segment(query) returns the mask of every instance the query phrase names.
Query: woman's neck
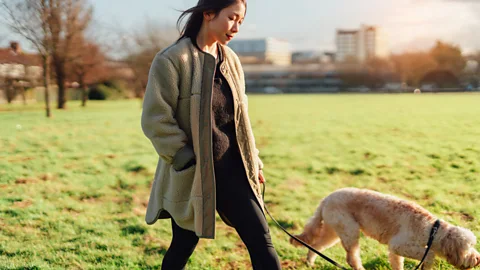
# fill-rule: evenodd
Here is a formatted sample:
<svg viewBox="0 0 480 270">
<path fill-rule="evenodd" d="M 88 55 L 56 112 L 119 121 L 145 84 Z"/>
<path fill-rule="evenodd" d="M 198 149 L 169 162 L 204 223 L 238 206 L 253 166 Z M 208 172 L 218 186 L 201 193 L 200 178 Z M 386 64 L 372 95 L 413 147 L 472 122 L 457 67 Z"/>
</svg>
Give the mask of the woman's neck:
<svg viewBox="0 0 480 270">
<path fill-rule="evenodd" d="M 203 51 L 210 54 L 216 58 L 217 58 L 218 53 L 217 46 L 217 42 L 209 36 L 207 29 L 206 30 L 203 24 L 202 27 L 196 38 L 197 46 Z"/>
</svg>

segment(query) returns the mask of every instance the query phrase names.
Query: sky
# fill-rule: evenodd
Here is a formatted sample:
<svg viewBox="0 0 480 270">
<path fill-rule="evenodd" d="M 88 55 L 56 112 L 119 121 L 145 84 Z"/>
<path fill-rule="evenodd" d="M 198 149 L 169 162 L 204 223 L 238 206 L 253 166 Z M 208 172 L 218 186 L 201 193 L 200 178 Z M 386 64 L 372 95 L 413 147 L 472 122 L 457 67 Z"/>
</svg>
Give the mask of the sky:
<svg viewBox="0 0 480 270">
<path fill-rule="evenodd" d="M 390 47 L 393 52 L 398 52 L 429 49 L 438 39 L 459 45 L 467 52 L 480 50 L 480 0 L 317 0 L 249 0 L 245 21 L 237 37 L 242 39 L 249 38 L 272 37 L 290 41 L 294 50 L 335 51 L 335 34 L 337 29 L 357 29 L 361 24 L 374 25 L 382 28 L 387 35 Z M 94 27 L 103 31 L 116 31 L 116 29 L 129 29 L 142 28 L 146 20 L 160 24 L 174 27 L 180 10 L 184 10 L 196 4 L 197 0 L 91 0 L 95 11 L 95 20 Z M 10 35 L 4 26 L 0 26 L 0 41 L 4 47 L 15 36 Z"/>
</svg>

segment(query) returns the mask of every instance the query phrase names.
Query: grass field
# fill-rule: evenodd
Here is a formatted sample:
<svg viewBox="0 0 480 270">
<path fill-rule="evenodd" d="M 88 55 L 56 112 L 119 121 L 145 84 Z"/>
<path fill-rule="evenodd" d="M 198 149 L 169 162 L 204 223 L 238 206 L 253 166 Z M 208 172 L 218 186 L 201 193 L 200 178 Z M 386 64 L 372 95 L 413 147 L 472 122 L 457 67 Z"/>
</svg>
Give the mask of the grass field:
<svg viewBox="0 0 480 270">
<path fill-rule="evenodd" d="M 66 111 L 53 110 L 54 119 L 46 119 L 41 105 L 0 105 L 0 269 L 158 269 L 169 244 L 171 235 L 169 221 L 160 221 L 151 227 L 144 224 L 144 214 L 157 157 L 152 146 L 142 133 L 139 122 L 141 110 L 139 101 L 118 101 L 114 102 L 90 102 L 87 108 L 81 109 L 78 103 L 70 102 Z M 349 186 L 369 188 L 415 201 L 446 221 L 469 228 L 479 237 L 480 229 L 480 94 L 406 95 L 303 95 L 251 96 L 249 102 L 252 123 L 265 168 L 267 180 L 266 203 L 273 215 L 292 232 L 298 233 L 324 196 L 338 188 Z M 247 251 L 233 229 L 225 226 L 218 217 L 216 240 L 201 240 L 188 265 L 188 269 L 250 269 L 250 263 Z M 288 237 L 270 222 L 273 240 L 284 269 L 309 269 L 305 264 L 306 249 L 293 248 L 288 243 Z M 389 269 L 386 247 L 363 237 L 361 243 L 363 263 L 367 269 Z M 345 252 L 338 246 L 324 252 L 345 266 Z M 318 258 L 317 269 L 334 269 Z M 437 269 L 454 269 L 442 261 L 438 261 Z M 415 262 L 407 259 L 407 269 L 412 269 Z"/>
</svg>

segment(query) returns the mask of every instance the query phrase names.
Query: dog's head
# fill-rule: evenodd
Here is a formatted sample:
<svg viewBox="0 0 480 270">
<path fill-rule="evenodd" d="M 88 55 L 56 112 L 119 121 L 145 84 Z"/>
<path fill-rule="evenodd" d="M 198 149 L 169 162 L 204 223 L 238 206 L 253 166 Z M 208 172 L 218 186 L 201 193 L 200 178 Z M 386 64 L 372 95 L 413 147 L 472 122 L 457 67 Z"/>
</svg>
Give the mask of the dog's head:
<svg viewBox="0 0 480 270">
<path fill-rule="evenodd" d="M 309 236 L 304 233 L 297 235 L 293 235 L 296 237 L 306 243 L 309 244 L 311 243 L 311 240 Z M 293 238 L 290 238 L 290 244 L 291 244 L 296 247 L 299 247 L 303 245 L 298 241 Z"/>
<path fill-rule="evenodd" d="M 323 223 L 318 224 L 315 220 L 315 219 L 312 218 L 305 226 L 303 232 L 300 234 L 294 236 L 306 243 L 310 245 L 311 245 L 321 236 L 322 226 L 323 228 Z M 290 238 L 290 243 L 293 245 L 297 247 L 302 246 L 302 244 L 298 241 L 293 238 Z"/>
<path fill-rule="evenodd" d="M 476 241 L 476 237 L 470 230 L 456 226 L 449 226 L 445 235 L 441 240 L 441 246 L 443 255 L 449 263 L 459 269 L 468 269 L 476 267 L 480 264 L 480 255 L 475 249 Z"/>
</svg>

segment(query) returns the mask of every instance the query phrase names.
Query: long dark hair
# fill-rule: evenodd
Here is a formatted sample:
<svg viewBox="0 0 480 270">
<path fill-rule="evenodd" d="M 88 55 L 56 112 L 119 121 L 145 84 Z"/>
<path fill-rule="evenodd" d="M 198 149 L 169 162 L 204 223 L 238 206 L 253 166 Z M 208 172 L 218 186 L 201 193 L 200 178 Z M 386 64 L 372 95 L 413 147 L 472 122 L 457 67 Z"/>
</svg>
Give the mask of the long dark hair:
<svg viewBox="0 0 480 270">
<path fill-rule="evenodd" d="M 245 11 L 247 7 L 246 0 L 199 0 L 196 6 L 182 12 L 180 16 L 177 21 L 177 28 L 180 29 L 181 22 L 188 16 L 188 20 L 180 32 L 180 36 L 179 40 L 185 37 L 196 38 L 200 30 L 203 23 L 203 12 L 213 12 L 217 16 L 220 12 L 222 10 L 237 2 L 242 2 L 245 6 Z"/>
</svg>

